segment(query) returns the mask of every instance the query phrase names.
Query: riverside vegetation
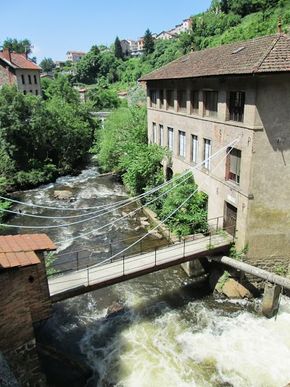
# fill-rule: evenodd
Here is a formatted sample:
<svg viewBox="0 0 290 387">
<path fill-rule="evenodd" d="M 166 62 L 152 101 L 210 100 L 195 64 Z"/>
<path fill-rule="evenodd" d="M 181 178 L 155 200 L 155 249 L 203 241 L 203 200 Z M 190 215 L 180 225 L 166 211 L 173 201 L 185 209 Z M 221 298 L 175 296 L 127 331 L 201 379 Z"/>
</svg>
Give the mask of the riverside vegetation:
<svg viewBox="0 0 290 387">
<path fill-rule="evenodd" d="M 0 191 L 4 192 L 16 189 L 30 187 L 53 180 L 57 176 L 75 171 L 84 162 L 93 143 L 99 125 L 92 117 L 90 110 L 118 109 L 106 125 L 106 129 L 116 135 L 116 139 L 106 139 L 102 132 L 93 150 L 98 152 L 100 163 L 105 170 L 115 169 L 120 172 L 127 187 L 133 194 L 142 192 L 161 181 L 161 171 L 160 162 L 165 152 L 156 146 L 146 144 L 147 140 L 145 131 L 137 128 L 144 122 L 145 112 L 140 108 L 126 108 L 124 103 L 116 96 L 119 90 L 129 90 L 134 104 L 145 102 L 145 96 L 141 89 L 136 88 L 136 81 L 143 75 L 191 51 L 239 40 L 247 39 L 276 32 L 278 16 L 282 16 L 285 33 L 290 22 L 290 0 L 213 0 L 209 9 L 205 12 L 192 17 L 192 30 L 188 33 L 184 33 L 175 39 L 154 41 L 148 29 L 145 35 L 145 53 L 142 57 L 132 58 L 124 56 L 120 50 L 120 42 L 118 37 L 112 47 L 94 46 L 90 50 L 73 69 L 70 63 L 60 71 L 69 73 L 65 75 L 56 73 L 55 80 L 43 80 L 42 85 L 44 93 L 43 99 L 30 95 L 25 96 L 17 92 L 15 88 L 3 87 L 0 91 Z M 136 143 L 130 142 L 125 132 L 121 141 L 123 148 L 112 152 L 108 151 L 111 144 L 119 145 L 117 120 L 124 124 L 130 119 L 137 129 L 129 132 Z M 2 45 L 18 52 L 32 45 L 29 40 L 6 39 Z M 81 105 L 77 92 L 71 87 L 75 84 L 84 85 L 88 88 L 88 102 Z M 53 68 L 53 61 L 46 57 L 42 63 L 47 72 Z M 164 214 L 161 203 L 155 204 L 155 211 Z M 186 230 L 178 230 L 182 235 Z M 7 202 L 0 205 L 7 206 Z"/>
</svg>

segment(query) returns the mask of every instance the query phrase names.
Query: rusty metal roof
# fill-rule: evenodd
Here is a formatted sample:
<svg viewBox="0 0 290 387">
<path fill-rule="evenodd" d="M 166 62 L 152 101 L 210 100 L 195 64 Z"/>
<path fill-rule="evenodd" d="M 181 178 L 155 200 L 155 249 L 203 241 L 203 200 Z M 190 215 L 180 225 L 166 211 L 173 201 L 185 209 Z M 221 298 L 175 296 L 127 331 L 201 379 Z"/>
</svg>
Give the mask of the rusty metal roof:
<svg viewBox="0 0 290 387">
<path fill-rule="evenodd" d="M 253 74 L 283 72 L 290 72 L 290 36 L 283 34 L 277 34 L 275 35 L 260 37 L 250 40 L 241 42 L 237 42 L 216 47 L 193 52 L 174 61 L 144 76 L 139 80 L 144 81 L 167 79 L 175 79 L 201 77 L 227 75 Z"/>
<path fill-rule="evenodd" d="M 25 235 L 0 236 L 0 268 L 7 269 L 17 267 L 22 267 L 37 264 L 41 262 L 35 252 L 40 251 L 50 250 L 54 250 L 57 248 L 54 244 L 46 234 L 23 234 Z"/>
</svg>

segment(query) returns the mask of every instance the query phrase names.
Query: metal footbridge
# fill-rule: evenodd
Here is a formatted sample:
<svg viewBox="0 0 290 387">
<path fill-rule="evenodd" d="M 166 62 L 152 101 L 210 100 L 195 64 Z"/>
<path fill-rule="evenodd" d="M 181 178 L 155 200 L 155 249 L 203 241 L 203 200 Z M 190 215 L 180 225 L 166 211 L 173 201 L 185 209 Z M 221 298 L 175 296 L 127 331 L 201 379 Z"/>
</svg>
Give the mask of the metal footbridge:
<svg viewBox="0 0 290 387">
<path fill-rule="evenodd" d="M 135 254 L 107 260 L 104 264 L 100 263 L 80 269 L 78 264 L 76 268 L 75 262 L 71 261 L 71 268 L 62 273 L 58 273 L 49 277 L 48 282 L 49 290 L 52 302 L 56 302 L 98 289 L 132 279 L 147 274 L 151 273 L 192 260 L 210 255 L 220 254 L 226 252 L 233 241 L 233 236 L 226 232 L 228 231 L 217 226 L 213 229 L 212 227 L 205 235 L 193 235 L 175 243 L 171 243 L 166 246 L 158 247 Z"/>
</svg>

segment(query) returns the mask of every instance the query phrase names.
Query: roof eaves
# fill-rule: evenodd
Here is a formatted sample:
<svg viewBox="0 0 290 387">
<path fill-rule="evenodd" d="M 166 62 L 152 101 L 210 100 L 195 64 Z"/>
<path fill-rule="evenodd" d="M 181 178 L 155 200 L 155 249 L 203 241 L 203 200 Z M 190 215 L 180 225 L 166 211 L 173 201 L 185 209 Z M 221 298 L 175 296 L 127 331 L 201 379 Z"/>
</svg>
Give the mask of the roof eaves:
<svg viewBox="0 0 290 387">
<path fill-rule="evenodd" d="M 15 69 L 16 69 L 19 67 L 15 65 L 9 61 L 5 58 L 4 59 L 1 55 L 0 60 L 2 60 L 3 61 L 11 67 Z"/>
</svg>

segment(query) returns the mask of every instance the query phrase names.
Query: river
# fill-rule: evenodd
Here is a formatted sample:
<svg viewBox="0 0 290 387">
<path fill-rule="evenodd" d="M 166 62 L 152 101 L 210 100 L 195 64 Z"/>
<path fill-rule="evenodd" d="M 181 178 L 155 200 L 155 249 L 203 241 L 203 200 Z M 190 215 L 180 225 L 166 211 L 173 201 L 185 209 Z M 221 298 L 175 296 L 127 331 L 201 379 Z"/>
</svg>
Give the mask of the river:
<svg viewBox="0 0 290 387">
<path fill-rule="evenodd" d="M 230 301 L 208 294 L 207 289 L 196 289 L 178 266 L 68 300 L 54 305 L 53 317 L 37 329 L 38 342 L 44 347 L 54 348 L 59 355 L 56 361 L 46 354 L 41 356 L 44 369 L 51 386 L 132 387 L 223 387 L 285 387 L 290 381 L 290 310 L 289 299 L 282 298 L 279 314 L 276 319 L 267 320 L 256 312 L 258 302 Z M 27 202 L 50 206 L 73 206 L 77 207 L 92 206 L 114 203 L 126 198 L 126 194 L 121 184 L 111 176 L 99 177 L 98 167 L 90 167 L 75 177 L 69 176 L 58 179 L 56 183 L 17 194 L 17 198 Z M 117 242 L 129 238 L 136 238 L 145 233 L 138 219 L 125 219 L 101 232 L 94 230 L 113 219 L 121 219 L 123 208 L 109 215 L 75 226 L 47 230 L 48 235 L 58 244 L 60 254 L 82 249 L 97 252 L 96 261 L 107 258 L 109 253 L 109 241 L 115 241 L 115 252 L 129 245 L 129 241 Z M 71 189 L 76 200 L 72 203 L 61 202 L 52 197 L 55 189 Z M 10 224 L 43 225 L 45 220 L 23 217 L 11 218 Z M 33 209 L 34 214 L 61 216 L 61 211 Z M 108 307 L 115 303 L 122 306 L 121 311 L 107 315 Z M 84 364 L 91 372 L 89 377 L 82 368 L 72 364 Z M 45 221 L 45 224 L 59 224 L 65 222 L 58 219 Z M 72 241 L 67 239 L 89 232 L 87 236 Z M 150 243 L 161 244 L 160 240 L 152 237 Z M 19 204 L 16 208 L 24 212 L 25 208 Z M 76 362 L 69 365 L 68 358 Z M 133 204 L 126 211 L 134 209 Z M 63 256 L 58 260 L 64 263 Z"/>
</svg>

